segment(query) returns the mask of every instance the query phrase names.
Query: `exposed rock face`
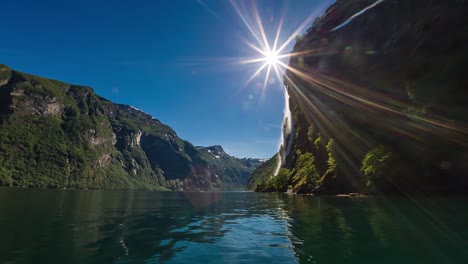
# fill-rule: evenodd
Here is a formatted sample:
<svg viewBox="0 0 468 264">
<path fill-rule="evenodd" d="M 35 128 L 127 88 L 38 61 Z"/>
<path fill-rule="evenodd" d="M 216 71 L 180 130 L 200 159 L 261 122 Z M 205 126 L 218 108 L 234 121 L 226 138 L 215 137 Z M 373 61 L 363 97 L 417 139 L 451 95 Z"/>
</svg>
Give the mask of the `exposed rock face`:
<svg viewBox="0 0 468 264">
<path fill-rule="evenodd" d="M 102 154 L 104 155 L 100 157 L 98 161 L 98 165 L 101 167 L 103 167 L 109 165 L 111 163 L 112 159 L 111 155 L 108 153 L 104 154 Z"/>
<path fill-rule="evenodd" d="M 468 106 L 467 95 L 468 77 L 464 72 L 468 65 L 468 51 L 463 43 L 468 43 L 468 32 L 465 28 L 468 1 L 369 1 L 340 0 L 330 7 L 303 36 L 298 37 L 294 50 L 299 55 L 291 58 L 290 67 L 285 76 L 285 84 L 291 97 L 289 102 L 296 130 L 293 136 L 294 150 L 286 159 L 284 167 L 289 169 L 287 184 L 296 192 L 331 193 L 365 192 L 376 193 L 466 193 L 468 189 Z"/>
<path fill-rule="evenodd" d="M 68 84 L 21 73 L 0 64 L 0 185 L 39 187 L 55 187 L 101 189 L 161 189 L 184 190 L 242 190 L 246 181 L 239 181 L 237 174 L 218 172 L 220 164 L 205 156 L 190 143 L 179 138 L 171 128 L 153 117 L 135 108 L 110 102 L 96 95 L 91 88 Z M 230 169 L 232 164 L 222 164 L 223 168 Z M 223 157 L 229 157 L 221 149 Z"/>
<path fill-rule="evenodd" d="M 7 84 L 11 76 L 11 72 L 9 68 L 3 65 L 0 65 L 0 86 Z"/>
<path fill-rule="evenodd" d="M 114 138 L 112 137 L 107 136 L 107 137 L 98 136 L 96 130 L 92 129 L 89 129 L 88 131 L 90 143 L 95 146 L 101 145 L 105 144 L 109 142 L 113 142 Z M 114 142 L 113 145 L 115 144 Z"/>
</svg>

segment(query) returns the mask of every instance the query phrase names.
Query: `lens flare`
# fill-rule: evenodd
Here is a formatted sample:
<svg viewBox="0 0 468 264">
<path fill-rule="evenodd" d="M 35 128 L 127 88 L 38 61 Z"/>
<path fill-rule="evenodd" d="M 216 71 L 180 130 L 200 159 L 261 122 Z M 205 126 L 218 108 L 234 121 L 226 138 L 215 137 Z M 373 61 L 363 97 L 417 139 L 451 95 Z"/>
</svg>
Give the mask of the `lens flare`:
<svg viewBox="0 0 468 264">
<path fill-rule="evenodd" d="M 420 113 L 413 114 L 407 110 L 411 108 L 411 103 L 404 98 L 397 97 L 375 88 L 353 82 L 330 72 L 323 71 L 306 61 L 315 61 L 314 57 L 345 56 L 351 52 L 356 52 L 354 47 L 347 45 L 341 46 L 329 45 L 327 38 L 323 37 L 319 45 L 315 45 L 315 49 L 305 49 L 289 53 L 285 51 L 295 39 L 299 39 L 305 42 L 312 41 L 315 33 L 310 31 L 303 35 L 304 29 L 312 24 L 312 20 L 318 16 L 320 8 L 310 16 L 290 35 L 280 38 L 284 20 L 284 15 L 279 21 L 274 38 L 268 38 L 255 1 L 241 1 L 231 0 L 230 3 L 251 35 L 250 41 L 245 41 L 246 45 L 256 52 L 256 56 L 238 61 L 239 64 L 258 64 L 258 68 L 243 86 L 246 86 L 256 78 L 264 74 L 265 78 L 262 88 L 262 96 L 270 82 L 272 75 L 276 75 L 276 79 L 287 84 L 285 91 L 304 113 L 308 123 L 316 124 L 325 137 L 335 139 L 342 148 L 337 150 L 352 163 L 354 153 L 362 153 L 369 148 L 367 139 L 357 131 L 348 126 L 342 114 L 335 113 L 325 100 L 331 100 L 344 106 L 348 109 L 359 110 L 368 114 L 360 119 L 372 121 L 369 115 L 386 118 L 393 121 L 370 123 L 378 130 L 397 135 L 402 135 L 410 141 L 421 142 L 426 139 L 421 135 L 431 135 L 445 138 L 452 143 L 464 147 L 468 147 L 466 140 L 468 126 L 433 114 Z M 384 2 L 384 0 L 377 0 L 372 5 L 365 7 L 340 24 L 329 28 L 322 28 L 320 35 L 325 36 L 324 31 L 335 32 L 353 23 L 354 19 L 374 7 Z M 288 140 L 291 136 L 287 129 L 283 129 L 280 148 L 280 161 L 282 148 L 286 148 Z M 368 49 L 363 51 L 363 56 L 376 55 L 381 51 L 374 49 Z M 333 7 L 329 7 L 327 14 L 333 11 Z M 281 160 L 278 169 L 283 165 Z M 285 114 L 285 122 L 288 120 Z"/>
<path fill-rule="evenodd" d="M 262 88 L 265 90 L 269 83 L 276 83 L 270 81 L 273 73 L 278 80 L 282 80 L 281 74 L 287 69 L 286 64 L 282 61 L 294 56 L 298 56 L 302 54 L 284 52 L 290 43 L 291 44 L 295 37 L 311 24 L 313 18 L 318 16 L 318 10 L 310 15 L 291 35 L 286 37 L 284 42 L 280 43 L 280 39 L 284 21 L 284 15 L 280 18 L 275 35 L 273 39 L 268 38 L 260 15 L 255 1 L 240 1 L 232 0 L 229 2 L 251 35 L 252 39 L 256 42 L 245 41 L 248 47 L 252 48 L 257 53 L 257 57 L 247 59 L 238 61 L 239 64 L 259 64 L 258 68 L 243 86 L 246 86 L 262 73 L 264 73 L 265 77 Z"/>
<path fill-rule="evenodd" d="M 279 63 L 279 59 L 278 52 L 276 51 L 266 51 L 264 55 L 265 55 L 265 59 L 266 63 L 270 66 L 275 66 Z"/>
</svg>

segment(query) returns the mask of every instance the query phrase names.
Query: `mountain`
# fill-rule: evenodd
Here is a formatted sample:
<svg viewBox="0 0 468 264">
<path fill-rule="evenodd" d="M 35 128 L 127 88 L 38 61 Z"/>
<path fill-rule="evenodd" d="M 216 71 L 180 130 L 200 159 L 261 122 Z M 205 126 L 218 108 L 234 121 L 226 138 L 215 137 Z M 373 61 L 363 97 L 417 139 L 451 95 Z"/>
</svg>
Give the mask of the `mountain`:
<svg viewBox="0 0 468 264">
<path fill-rule="evenodd" d="M 206 147 L 197 147 L 197 150 L 201 152 L 203 158 L 208 161 L 212 166 L 216 177 L 217 177 L 224 183 L 234 187 L 237 189 L 244 189 L 246 185 L 250 175 L 252 171 L 262 164 L 262 160 L 260 159 L 249 158 L 239 159 L 231 156 L 224 152 L 223 148 L 217 144 L 216 146 Z"/>
<path fill-rule="evenodd" d="M 99 96 L 89 87 L 68 84 L 15 71 L 4 65 L 0 65 L 0 185 L 31 187 L 105 189 L 192 190 L 242 190 L 246 183 L 249 172 L 259 165 L 228 156 L 219 146 L 198 149 L 188 142 L 178 137 L 174 130 L 148 114 L 131 106 L 113 103 Z M 209 150 L 216 150 L 219 160 L 207 154 Z"/>
<path fill-rule="evenodd" d="M 289 97 L 289 107 L 283 131 L 284 142 L 279 154 L 281 169 L 276 177 L 263 181 L 262 190 L 291 191 L 301 193 L 332 194 L 356 192 L 378 194 L 451 194 L 468 192 L 468 77 L 465 72 L 468 67 L 468 32 L 465 28 L 468 1 L 429 1 L 417 0 L 369 1 L 339 0 L 328 8 L 325 13 L 314 22 L 304 35 L 298 36 L 284 79 Z"/>
<path fill-rule="evenodd" d="M 250 176 L 246 185 L 246 189 L 251 190 L 257 191 L 266 190 L 266 184 L 272 177 L 277 167 L 278 163 L 278 154 L 275 154 L 272 158 L 267 160 L 264 162 L 254 170 L 251 172 Z"/>
</svg>

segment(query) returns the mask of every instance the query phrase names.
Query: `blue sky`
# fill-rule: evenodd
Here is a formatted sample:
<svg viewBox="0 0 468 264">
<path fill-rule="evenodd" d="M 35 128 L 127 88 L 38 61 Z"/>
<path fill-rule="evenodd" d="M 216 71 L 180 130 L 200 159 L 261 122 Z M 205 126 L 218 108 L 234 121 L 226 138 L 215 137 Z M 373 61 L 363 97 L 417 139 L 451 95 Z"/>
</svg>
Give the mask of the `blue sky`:
<svg viewBox="0 0 468 264">
<path fill-rule="evenodd" d="M 2 3 L 2 40 L 0 44 L 0 62 L 20 71 L 77 84 L 91 86 L 100 95 L 114 102 L 132 105 L 152 115 L 173 128 L 181 138 L 186 139 L 196 145 L 222 145 L 229 154 L 240 157 L 270 157 L 277 151 L 281 130 L 284 102 L 282 80 L 272 78 L 266 88 L 262 89 L 265 76 L 261 74 L 246 86 L 245 84 L 261 64 L 244 65 L 232 63 L 247 58 L 258 58 L 259 54 L 247 45 L 245 41 L 256 42 L 230 3 L 222 0 L 132 0 L 99 1 L 82 0 L 78 1 L 58 0 L 15 0 Z M 268 37 L 272 42 L 282 16 L 284 20 L 279 42 L 286 40 L 308 17 L 320 15 L 334 1 L 304 0 L 265 0 L 261 1 L 239 1 L 241 5 L 250 8 L 256 6 Z M 285 50 L 290 51 L 293 45 L 293 41 Z"/>
</svg>

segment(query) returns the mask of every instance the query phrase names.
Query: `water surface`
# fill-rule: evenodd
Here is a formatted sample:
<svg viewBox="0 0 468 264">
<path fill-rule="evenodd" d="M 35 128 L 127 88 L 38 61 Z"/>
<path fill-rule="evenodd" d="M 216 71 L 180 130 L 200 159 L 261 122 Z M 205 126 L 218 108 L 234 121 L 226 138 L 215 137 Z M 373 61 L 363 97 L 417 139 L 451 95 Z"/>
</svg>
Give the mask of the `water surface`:
<svg viewBox="0 0 468 264">
<path fill-rule="evenodd" d="M 291 196 L 276 194 L 233 192 L 182 193 L 174 192 L 48 190 L 6 188 L 0 188 L 0 263 L 340 263 L 467 263 L 468 257 L 468 198 L 421 198 L 412 200 L 397 198 L 366 198 Z"/>
</svg>

